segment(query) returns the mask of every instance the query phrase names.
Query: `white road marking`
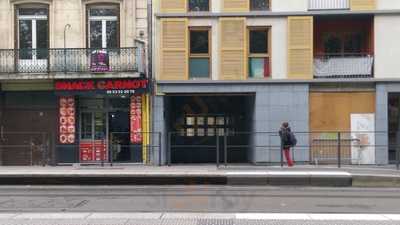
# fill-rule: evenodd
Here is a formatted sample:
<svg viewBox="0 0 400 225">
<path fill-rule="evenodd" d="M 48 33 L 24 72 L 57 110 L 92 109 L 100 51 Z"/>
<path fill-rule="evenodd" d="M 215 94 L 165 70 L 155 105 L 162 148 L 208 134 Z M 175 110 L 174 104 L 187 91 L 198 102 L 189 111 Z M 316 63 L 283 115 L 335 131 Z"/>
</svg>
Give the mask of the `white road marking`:
<svg viewBox="0 0 400 225">
<path fill-rule="evenodd" d="M 255 213 L 243 213 L 239 214 L 236 214 L 236 219 L 247 220 L 310 220 L 310 219 L 309 215 L 305 214 L 273 214 Z"/>
<path fill-rule="evenodd" d="M 268 172 L 257 171 L 253 172 L 246 172 L 242 171 L 244 172 L 226 172 L 226 175 L 263 175 L 267 176 L 268 174 Z"/>
<path fill-rule="evenodd" d="M 45 219 L 52 220 L 66 220 L 77 219 L 81 220 L 112 219 L 153 219 L 157 220 L 170 219 L 229 219 L 252 220 L 273 220 L 282 221 L 293 220 L 316 221 L 400 221 L 400 214 L 318 214 L 306 213 L 302 214 L 298 213 L 222 213 L 144 213 L 136 213 L 123 212 L 119 213 L 0 213 L 0 220 L 41 220 Z"/>
<path fill-rule="evenodd" d="M 92 213 L 86 218 L 89 219 L 157 219 L 161 218 L 162 214 L 163 213 Z"/>
<path fill-rule="evenodd" d="M 355 221 L 387 221 L 390 219 L 383 215 L 373 214 L 310 214 L 311 219 L 314 220 L 336 220 Z"/>
<path fill-rule="evenodd" d="M 21 213 L 12 218 L 15 219 L 86 219 L 89 215 L 90 217 L 90 213 Z"/>
</svg>

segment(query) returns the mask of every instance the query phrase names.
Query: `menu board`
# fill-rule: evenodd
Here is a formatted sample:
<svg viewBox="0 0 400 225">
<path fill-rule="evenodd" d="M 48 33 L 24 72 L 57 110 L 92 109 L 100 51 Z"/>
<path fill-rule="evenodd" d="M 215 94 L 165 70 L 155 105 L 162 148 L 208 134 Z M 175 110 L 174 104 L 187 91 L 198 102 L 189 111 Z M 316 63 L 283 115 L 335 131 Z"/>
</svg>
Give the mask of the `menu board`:
<svg viewBox="0 0 400 225">
<path fill-rule="evenodd" d="M 59 102 L 59 142 L 62 144 L 71 144 L 75 143 L 75 134 L 76 136 L 75 123 L 76 116 L 75 107 L 75 101 L 74 97 L 60 97 Z"/>
<path fill-rule="evenodd" d="M 130 135 L 130 139 L 132 144 L 141 144 L 142 142 L 142 113 L 141 109 L 142 101 L 142 96 L 132 96 L 131 98 L 130 113 L 130 126 L 131 130 Z"/>
<path fill-rule="evenodd" d="M 97 140 L 91 141 L 93 140 L 84 141 L 86 140 L 81 140 L 79 147 L 80 151 L 80 161 L 83 162 L 104 161 L 108 160 L 108 154 L 106 146 L 106 142 L 103 140 Z"/>
</svg>

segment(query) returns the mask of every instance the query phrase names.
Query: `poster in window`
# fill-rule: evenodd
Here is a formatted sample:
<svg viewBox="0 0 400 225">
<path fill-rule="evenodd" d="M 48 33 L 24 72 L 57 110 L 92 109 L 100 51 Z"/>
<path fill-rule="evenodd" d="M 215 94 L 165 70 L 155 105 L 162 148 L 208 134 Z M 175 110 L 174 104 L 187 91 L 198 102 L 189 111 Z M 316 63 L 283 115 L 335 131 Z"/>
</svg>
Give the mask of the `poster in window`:
<svg viewBox="0 0 400 225">
<path fill-rule="evenodd" d="M 75 119 L 76 115 L 75 110 L 75 101 L 74 97 L 60 97 L 59 100 L 59 142 L 62 144 L 71 144 L 75 143 L 75 137 L 76 133 L 75 124 Z"/>
<path fill-rule="evenodd" d="M 375 164 L 375 114 L 351 114 L 351 137 L 352 141 L 351 148 L 351 156 L 353 164 Z"/>
<path fill-rule="evenodd" d="M 142 113 L 141 109 L 142 103 L 142 97 L 140 96 L 133 96 L 131 97 L 130 116 L 130 125 L 131 129 L 130 138 L 132 144 L 141 144 L 142 142 Z"/>
<path fill-rule="evenodd" d="M 104 50 L 95 50 L 91 52 L 91 62 L 90 67 L 92 72 L 106 72 L 110 71 L 109 56 L 108 52 Z"/>
</svg>

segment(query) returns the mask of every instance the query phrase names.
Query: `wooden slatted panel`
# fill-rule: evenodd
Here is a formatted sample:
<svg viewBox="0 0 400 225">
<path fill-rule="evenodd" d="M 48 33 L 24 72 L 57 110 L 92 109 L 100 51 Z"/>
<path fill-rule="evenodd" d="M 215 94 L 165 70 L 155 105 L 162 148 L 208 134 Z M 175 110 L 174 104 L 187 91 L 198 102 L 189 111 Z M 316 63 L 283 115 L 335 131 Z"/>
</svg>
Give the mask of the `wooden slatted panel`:
<svg viewBox="0 0 400 225">
<path fill-rule="evenodd" d="M 222 0 L 222 10 L 225 12 L 244 12 L 249 11 L 249 0 Z"/>
<path fill-rule="evenodd" d="M 350 6 L 351 10 L 356 10 L 354 11 L 361 10 L 375 10 L 376 8 L 376 0 L 350 0 Z"/>
<path fill-rule="evenodd" d="M 246 78 L 246 18 L 221 18 L 220 21 L 221 36 L 220 43 L 220 55 L 221 59 L 220 70 L 220 80 L 242 80 Z"/>
<path fill-rule="evenodd" d="M 320 93 L 310 93 L 310 116 L 310 128 L 313 133 L 310 140 L 312 161 L 317 158 L 322 161 L 322 159 L 327 157 L 331 159 L 337 157 L 337 138 L 336 134 L 330 134 L 328 139 L 333 139 L 326 141 L 327 137 L 321 137 L 322 135 L 326 136 L 326 131 L 351 131 L 351 114 L 356 113 L 375 113 L 376 106 L 375 97 L 375 92 L 322 92 Z M 351 148 L 350 133 L 342 133 L 341 154 L 343 159 L 350 158 L 351 156 Z M 328 160 L 327 163 L 332 162 Z"/>
<path fill-rule="evenodd" d="M 305 17 L 289 17 L 288 20 L 288 78 L 293 79 L 313 79 L 313 17 L 309 16 Z"/>
<path fill-rule="evenodd" d="M 166 13 L 179 13 L 179 12 L 183 13 L 187 11 L 187 4 L 186 0 L 161 0 L 160 9 L 161 12 Z"/>
<path fill-rule="evenodd" d="M 161 42 L 160 79 L 163 80 L 188 80 L 188 33 L 188 23 L 187 19 L 161 19 L 161 27 L 162 31 L 161 38 Z"/>
<path fill-rule="evenodd" d="M 350 115 L 353 113 L 375 113 L 375 92 L 344 92 L 337 93 L 323 92 L 321 93 L 310 93 L 310 125 L 311 131 L 334 131 L 338 130 L 343 131 L 349 131 L 351 126 Z"/>
</svg>

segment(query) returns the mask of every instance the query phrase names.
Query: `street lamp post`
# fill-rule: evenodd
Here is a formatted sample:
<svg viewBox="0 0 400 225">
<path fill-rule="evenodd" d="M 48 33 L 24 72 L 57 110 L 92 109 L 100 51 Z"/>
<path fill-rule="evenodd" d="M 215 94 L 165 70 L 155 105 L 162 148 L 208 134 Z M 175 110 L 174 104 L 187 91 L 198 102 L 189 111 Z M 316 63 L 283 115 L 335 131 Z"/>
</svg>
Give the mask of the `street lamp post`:
<svg viewBox="0 0 400 225">
<path fill-rule="evenodd" d="M 64 49 L 64 71 L 66 74 L 67 70 L 67 66 L 66 68 L 67 63 L 66 54 L 66 33 L 67 29 L 70 29 L 71 27 L 71 25 L 70 24 L 66 24 L 64 27 L 64 47 L 63 45 Z"/>
</svg>

